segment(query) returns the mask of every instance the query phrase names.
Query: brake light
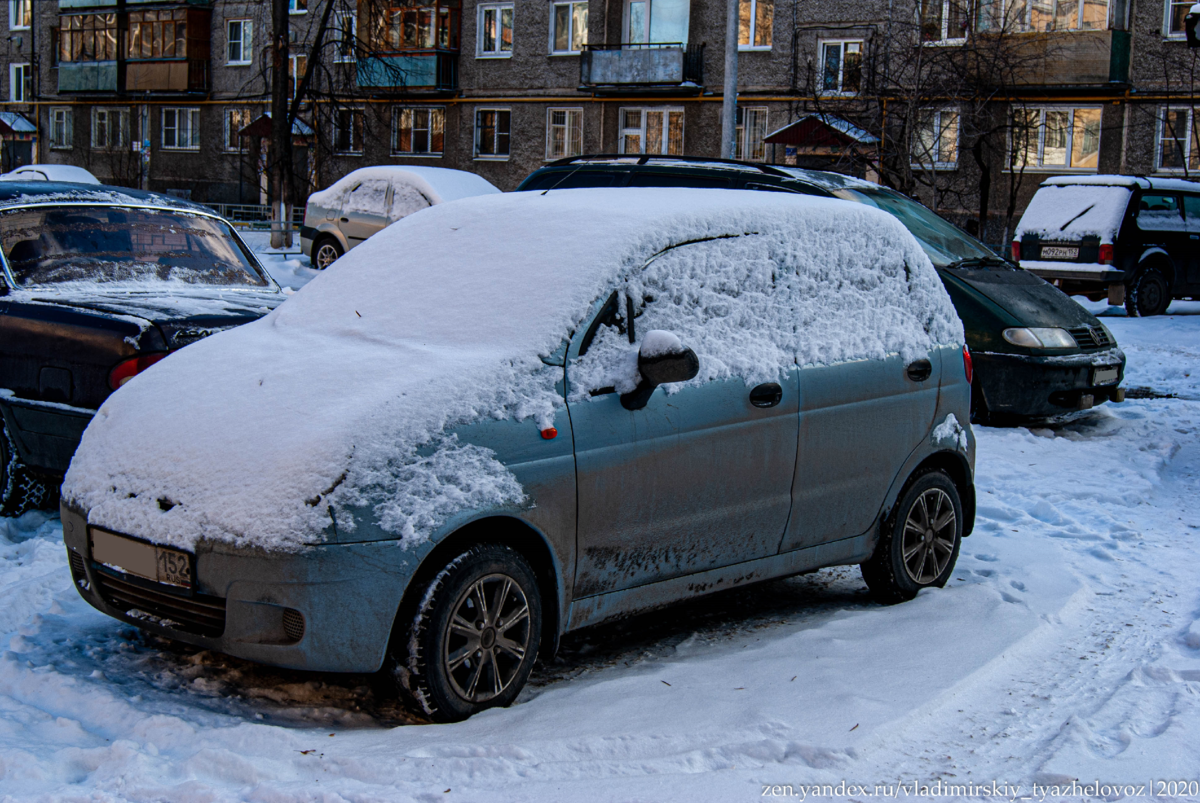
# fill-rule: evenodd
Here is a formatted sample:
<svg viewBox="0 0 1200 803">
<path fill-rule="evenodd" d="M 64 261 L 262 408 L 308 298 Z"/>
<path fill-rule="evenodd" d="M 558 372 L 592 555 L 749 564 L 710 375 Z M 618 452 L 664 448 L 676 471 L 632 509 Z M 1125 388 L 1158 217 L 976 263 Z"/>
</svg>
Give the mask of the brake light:
<svg viewBox="0 0 1200 803">
<path fill-rule="evenodd" d="M 1099 262 L 1102 264 L 1113 264 L 1114 260 L 1114 245 L 1111 243 L 1105 243 L 1100 245 L 1099 250 Z"/>
<path fill-rule="evenodd" d="M 962 351 L 963 353 L 964 371 L 968 384 L 973 384 L 973 361 L 968 348 L 965 344 Z"/>
<path fill-rule="evenodd" d="M 1012 241 L 1012 255 L 1013 261 L 1019 263 L 1021 256 L 1021 246 L 1020 241 Z"/>
<path fill-rule="evenodd" d="M 151 353 L 137 356 L 119 363 L 110 371 L 109 378 L 110 388 L 115 391 L 135 376 L 167 356 L 167 353 Z"/>
</svg>

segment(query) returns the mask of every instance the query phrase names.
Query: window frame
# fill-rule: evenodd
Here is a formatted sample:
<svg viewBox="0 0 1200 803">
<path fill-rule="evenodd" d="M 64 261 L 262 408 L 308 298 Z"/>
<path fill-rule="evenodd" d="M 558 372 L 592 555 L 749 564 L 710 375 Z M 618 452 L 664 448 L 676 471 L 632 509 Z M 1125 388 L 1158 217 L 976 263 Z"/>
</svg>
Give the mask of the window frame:
<svg viewBox="0 0 1200 803">
<path fill-rule="evenodd" d="M 630 132 L 637 130 L 641 147 L 636 156 L 651 153 L 646 150 L 648 124 L 648 113 L 663 113 L 662 138 L 662 150 L 650 155 L 682 155 L 686 147 L 686 114 L 683 106 L 650 106 L 646 107 L 624 106 L 618 108 L 618 154 L 636 154 L 625 151 L 625 141 Z M 670 117 L 672 113 L 680 113 L 680 153 L 670 153 Z M 625 114 L 630 111 L 640 112 L 640 130 L 625 126 Z"/>
<path fill-rule="evenodd" d="M 754 162 L 767 162 L 765 136 L 770 133 L 769 124 L 769 106 L 739 106 L 736 116 L 741 118 L 743 122 L 735 124 L 736 139 L 735 158 L 743 161 Z M 756 115 L 761 114 L 763 118 L 761 128 L 764 139 L 759 143 L 762 149 L 762 157 L 756 160 L 749 151 L 749 141 L 745 135 L 747 124 L 747 117 L 752 114 Z"/>
<path fill-rule="evenodd" d="M 949 171 L 958 170 L 958 159 L 961 141 L 961 127 L 962 117 L 960 108 L 947 106 L 943 107 L 919 109 L 918 115 L 928 113 L 933 122 L 934 130 L 934 142 L 940 156 L 940 149 L 939 145 L 943 128 L 941 120 L 942 115 L 949 113 L 955 115 L 953 152 L 954 160 L 950 162 L 940 161 L 936 158 L 929 162 L 920 161 L 923 155 L 916 153 L 916 140 L 919 128 L 914 126 L 913 133 L 913 142 L 910 147 L 910 168 L 917 170 Z M 918 116 L 918 125 L 921 121 Z"/>
<path fill-rule="evenodd" d="M 307 69 L 307 54 L 299 53 L 289 53 L 287 58 L 288 62 L 288 79 L 290 87 L 288 94 L 288 100 L 295 100 L 304 73 Z"/>
<path fill-rule="evenodd" d="M 863 90 L 865 74 L 865 38 L 846 38 L 842 39 L 818 39 L 819 78 L 821 86 L 818 90 L 818 95 L 822 97 L 857 97 Z M 859 65 L 859 88 L 852 91 L 844 90 L 846 73 L 846 52 L 847 45 L 858 45 Z M 838 46 L 840 51 L 838 71 L 837 90 L 829 90 L 824 86 L 826 73 L 825 48 L 834 45 Z"/>
<path fill-rule="evenodd" d="M 130 110 L 124 107 L 114 106 L 92 106 L 91 125 L 90 150 L 103 150 L 120 149 L 129 145 L 130 125 Z M 97 146 L 97 127 L 102 113 L 105 117 L 106 142 Z M 118 123 L 117 142 L 112 141 L 112 115 L 115 115 Z"/>
<path fill-rule="evenodd" d="M 177 107 L 162 107 L 160 111 L 160 148 L 163 150 L 196 152 L 200 150 L 200 107 L 175 106 Z M 167 112 L 175 113 L 175 123 L 171 128 L 175 133 L 174 138 L 175 144 L 167 145 Z M 179 145 L 180 133 L 184 130 L 180 123 L 181 113 L 183 112 L 189 122 L 187 129 L 189 136 L 189 143 L 185 145 Z"/>
<path fill-rule="evenodd" d="M 512 154 L 512 111 L 511 107 L 477 106 L 474 111 L 473 159 L 484 161 L 508 161 Z M 493 136 L 493 147 L 497 151 L 493 153 L 483 153 L 480 148 L 482 129 L 480 122 L 480 115 L 487 113 L 506 114 L 508 122 L 507 131 L 502 134 L 500 129 L 498 116 Z M 507 137 L 507 151 L 499 153 L 499 144 L 501 136 Z"/>
<path fill-rule="evenodd" d="M 549 161 L 583 155 L 583 131 L 584 111 L 583 107 L 548 107 L 546 121 L 546 150 L 545 161 Z M 556 112 L 566 114 L 563 137 L 564 147 L 562 154 L 554 154 L 552 146 L 554 139 L 554 131 L 557 127 L 553 121 L 553 117 Z M 575 116 L 574 128 L 577 138 L 571 136 L 572 130 L 571 116 Z M 578 141 L 578 150 L 572 150 L 572 141 Z"/>
<path fill-rule="evenodd" d="M 1171 175 L 1191 175 L 1200 173 L 1200 149 L 1196 141 L 1197 132 L 1195 124 L 1195 108 L 1188 106 L 1173 106 L 1168 104 L 1159 107 L 1155 128 L 1154 172 Z M 1182 143 L 1187 147 L 1184 156 L 1184 167 L 1165 167 L 1162 160 L 1165 129 L 1168 115 L 1174 111 L 1187 111 L 1187 120 L 1186 133 Z M 1197 164 L 1195 168 L 1190 165 L 1193 155 L 1197 155 Z"/>
<path fill-rule="evenodd" d="M 245 113 L 246 121 L 239 129 L 253 121 L 253 109 L 247 106 L 226 106 L 222 115 L 224 130 L 223 152 L 228 153 L 243 153 L 240 138 L 233 130 L 231 116 L 240 113 Z M 232 147 L 230 143 L 235 140 L 236 137 L 236 146 Z"/>
<path fill-rule="evenodd" d="M 9 15 L 8 19 L 10 31 L 22 31 L 31 29 L 33 10 L 33 0 L 9 0 Z M 14 21 L 18 16 L 24 19 L 23 24 L 15 24 Z"/>
<path fill-rule="evenodd" d="M 1172 26 L 1173 16 L 1172 12 L 1175 6 L 1181 6 L 1188 9 L 1194 4 L 1188 0 L 1165 0 L 1164 5 L 1163 35 L 1164 39 L 1175 40 L 1186 40 L 1186 30 L 1181 28 L 1179 31 L 1173 31 Z"/>
<path fill-rule="evenodd" d="M 941 4 L 940 28 L 940 38 L 925 40 L 924 33 L 923 6 L 918 8 L 918 12 L 921 16 L 918 23 L 918 32 L 923 46 L 957 46 L 965 44 L 967 40 L 967 32 L 972 28 L 971 15 L 971 6 L 969 2 L 966 8 L 960 9 L 966 24 L 964 25 L 962 35 L 954 37 L 949 36 L 950 30 L 950 11 L 953 4 L 962 5 L 958 0 L 929 0 Z"/>
<path fill-rule="evenodd" d="M 739 0 L 738 8 L 739 12 L 739 34 L 738 51 L 756 52 L 771 51 L 773 47 L 774 0 Z M 757 33 L 758 21 L 758 6 L 760 2 L 770 3 L 772 8 L 772 23 L 769 44 L 759 45 L 754 44 Z M 748 4 L 750 8 L 749 16 L 750 24 L 749 29 L 748 44 L 741 44 L 740 12 L 743 4 Z"/>
<path fill-rule="evenodd" d="M 303 15 L 308 13 L 308 0 L 288 0 L 289 9 L 288 10 L 289 15 Z"/>
<path fill-rule="evenodd" d="M 68 106 L 50 107 L 49 114 L 49 123 L 48 142 L 51 150 L 73 149 L 73 108 Z M 62 114 L 63 138 L 60 142 L 55 137 L 56 117 Z"/>
<path fill-rule="evenodd" d="M 445 151 L 445 106 L 405 105 L 393 105 L 392 126 L 391 155 L 409 158 L 442 158 Z M 419 129 L 414 126 L 409 126 L 410 136 L 410 143 L 416 139 L 411 132 L 422 130 L 427 132 L 429 151 L 401 150 L 400 145 L 402 134 L 401 119 L 405 111 L 414 112 L 423 111 L 428 112 L 428 128 Z M 442 147 L 439 151 L 433 149 L 435 141 L 435 115 L 440 117 L 440 127 L 442 142 Z"/>
<path fill-rule="evenodd" d="M 252 19 L 244 18 L 226 20 L 226 44 L 225 53 L 226 57 L 225 66 L 250 66 L 253 62 L 253 35 L 254 27 Z M 238 44 L 240 59 L 234 60 L 229 58 L 231 46 L 233 42 L 232 30 L 235 23 L 239 28 Z M 250 36 L 245 36 L 248 29 Z"/>
<path fill-rule="evenodd" d="M 331 142 L 334 155 L 341 156 L 362 156 L 364 151 L 365 129 L 365 110 L 361 107 L 341 107 L 334 109 L 331 121 L 333 125 Z M 345 148 L 339 147 L 339 139 L 342 129 L 343 115 L 349 115 L 349 146 Z"/>
<path fill-rule="evenodd" d="M 509 0 L 505 2 L 494 2 L 480 3 L 477 7 L 476 59 L 496 59 L 511 58 L 515 47 L 515 2 Z M 485 18 L 488 12 L 496 12 L 496 36 L 494 44 L 500 49 L 488 50 L 484 35 Z M 503 10 L 511 11 L 510 24 L 510 46 L 508 50 L 503 49 Z"/>
<path fill-rule="evenodd" d="M 113 12 L 104 13 L 60 14 L 58 30 L 58 64 L 65 63 L 79 64 L 115 61 L 124 54 L 117 14 Z M 104 51 L 108 58 L 97 58 L 100 54 L 94 45 L 97 32 L 103 32 L 105 41 Z M 93 51 L 88 58 L 83 45 L 89 34 L 93 45 Z M 72 25 L 72 21 L 79 21 L 77 26 Z M 102 21 L 103 25 L 97 25 L 97 21 Z M 76 48 L 80 57 L 76 59 Z"/>
<path fill-rule="evenodd" d="M 333 59 L 333 63 L 343 64 L 348 63 L 357 63 L 357 52 L 358 48 L 357 35 L 357 13 L 353 11 L 334 11 L 334 31 L 338 34 L 337 43 Z M 347 41 L 346 34 L 349 35 L 350 49 L 346 50 Z M 348 20 L 349 30 L 344 26 Z"/>
<path fill-rule="evenodd" d="M 1008 149 L 1008 160 L 1005 172 L 1086 174 L 1099 174 L 1099 159 L 1103 134 L 1103 105 L 1093 103 L 1068 105 L 1054 104 L 1045 104 L 1025 106 L 1011 106 L 1009 110 Z M 1075 167 L 1070 165 L 1074 150 L 1075 114 L 1079 111 L 1097 111 L 1101 113 L 1096 152 L 1097 167 Z M 1014 135 L 1016 126 L 1013 118 L 1018 111 L 1037 112 L 1039 116 L 1037 127 L 1037 164 L 1017 165 L 1018 154 L 1015 146 Z M 1045 143 L 1047 127 L 1046 120 L 1047 112 L 1069 111 L 1065 149 L 1067 154 L 1067 165 L 1044 164 Z"/>
<path fill-rule="evenodd" d="M 585 0 L 551 0 L 550 4 L 549 25 L 549 40 L 548 53 L 553 56 L 573 56 L 580 55 L 587 47 L 589 1 Z M 583 40 L 579 49 L 556 50 L 557 28 L 557 9 L 562 6 L 568 7 L 568 47 L 572 44 L 573 23 L 577 6 L 583 8 L 585 22 Z"/>
<path fill-rule="evenodd" d="M 33 89 L 32 80 L 32 70 L 30 61 L 9 64 L 9 103 L 27 104 L 32 102 Z"/>
</svg>

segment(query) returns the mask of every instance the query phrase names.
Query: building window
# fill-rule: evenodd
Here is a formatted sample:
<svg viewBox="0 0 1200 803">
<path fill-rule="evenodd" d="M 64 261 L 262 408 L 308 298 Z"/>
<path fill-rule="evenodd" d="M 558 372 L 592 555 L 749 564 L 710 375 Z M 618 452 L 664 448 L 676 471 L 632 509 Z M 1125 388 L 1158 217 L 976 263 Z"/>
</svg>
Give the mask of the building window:
<svg viewBox="0 0 1200 803">
<path fill-rule="evenodd" d="M 437 48 L 456 50 L 459 46 L 458 40 L 460 4 L 452 0 L 441 0 L 441 2 L 428 2 L 418 5 L 397 5 L 386 10 L 384 17 L 387 21 L 382 31 L 381 49 L 388 50 L 429 49 Z"/>
<path fill-rule="evenodd" d="M 17 103 L 25 103 L 30 101 L 32 97 L 32 75 L 30 63 L 10 64 L 10 101 Z"/>
<path fill-rule="evenodd" d="M 969 17 L 969 7 L 960 0 L 922 0 L 920 24 L 921 40 L 927 43 L 961 43 L 965 41 Z"/>
<path fill-rule="evenodd" d="M 54 149 L 69 149 L 73 147 L 72 109 L 59 107 L 50 109 L 50 147 Z"/>
<path fill-rule="evenodd" d="M 241 20 L 228 20 L 227 25 L 227 65 L 248 65 L 252 63 L 253 45 L 253 24 L 251 20 L 243 19 Z"/>
<path fill-rule="evenodd" d="M 397 155 L 441 155 L 444 147 L 444 109 L 439 107 L 403 107 L 394 110 L 393 117 L 392 152 Z"/>
<path fill-rule="evenodd" d="M 1182 38 L 1186 37 L 1185 18 L 1194 3 L 1190 0 L 1169 0 L 1166 4 L 1166 17 L 1164 33 L 1168 36 Z"/>
<path fill-rule="evenodd" d="M 510 57 L 513 47 L 513 32 L 514 10 L 513 4 L 492 4 L 479 6 L 479 33 L 478 38 L 479 46 L 478 55 L 482 57 Z"/>
<path fill-rule="evenodd" d="M 687 44 L 690 12 L 690 3 L 677 0 L 625 0 L 624 11 L 623 42 L 628 44 L 667 43 Z"/>
<path fill-rule="evenodd" d="M 1200 142 L 1197 138 L 1200 134 L 1196 129 L 1194 120 L 1195 114 L 1192 108 L 1172 108 L 1163 108 L 1159 121 L 1158 130 L 1157 169 L 1161 171 L 1172 171 L 1187 172 L 1200 170 Z"/>
<path fill-rule="evenodd" d="M 363 150 L 364 124 L 364 112 L 359 109 L 349 109 L 343 108 L 334 110 L 333 119 L 333 148 L 335 153 L 360 155 Z"/>
<path fill-rule="evenodd" d="M 573 54 L 581 52 L 587 43 L 588 13 L 588 4 L 586 0 L 582 2 L 556 3 L 552 4 L 550 37 L 551 43 L 551 52 L 557 54 Z"/>
<path fill-rule="evenodd" d="M 765 144 L 764 140 L 767 134 L 768 109 L 764 107 L 751 107 L 747 108 L 739 107 L 737 111 L 736 126 L 736 158 L 746 161 L 763 162 L 766 157 Z"/>
<path fill-rule="evenodd" d="M 253 114 L 251 109 L 243 106 L 227 108 L 224 115 L 224 151 L 229 152 L 238 152 L 242 150 L 241 138 L 239 132 L 253 121 Z"/>
<path fill-rule="evenodd" d="M 498 158 L 507 159 L 510 153 L 510 132 L 511 112 L 507 109 L 477 109 L 475 131 L 475 158 Z"/>
<path fill-rule="evenodd" d="M 619 111 L 621 123 L 619 142 L 619 152 L 631 154 L 660 154 L 683 155 L 684 113 L 682 109 L 673 108 L 659 109 L 634 109 L 624 108 Z"/>
<path fill-rule="evenodd" d="M 770 48 L 772 43 L 773 7 L 774 0 L 739 0 L 739 49 L 765 48 Z"/>
<path fill-rule="evenodd" d="M 583 151 L 583 141 L 582 128 L 583 110 L 579 108 L 567 109 L 550 108 L 547 115 L 547 140 L 546 159 L 556 159 L 581 155 Z"/>
<path fill-rule="evenodd" d="M 32 0 L 9 0 L 9 30 L 20 30 L 29 29 L 31 25 L 32 13 Z"/>
<path fill-rule="evenodd" d="M 289 6 L 289 14 L 303 14 L 307 13 L 308 7 L 308 0 L 288 0 Z"/>
<path fill-rule="evenodd" d="M 1059 0 L 1055 3 L 1047 0 L 980 0 L 977 28 L 981 31 L 991 31 L 1002 30 L 1010 32 L 1028 31 L 1045 32 L 1071 30 L 1103 30 L 1108 26 L 1109 0 Z"/>
<path fill-rule="evenodd" d="M 87 14 L 65 15 L 60 18 L 59 49 L 58 59 L 62 62 L 79 62 L 108 61 L 117 59 L 117 14 Z"/>
<path fill-rule="evenodd" d="M 127 109 L 105 108 L 92 108 L 92 148 L 104 150 L 122 148 L 128 145 L 129 139 L 129 113 Z"/>
<path fill-rule="evenodd" d="M 182 9 L 171 10 L 130 12 L 128 15 L 127 58 L 134 59 L 186 58 L 187 54 L 187 9 Z"/>
<path fill-rule="evenodd" d="M 861 91 L 863 43 L 860 39 L 850 41 L 820 41 L 821 63 L 821 85 L 822 95 L 854 95 Z"/>
<path fill-rule="evenodd" d="M 1037 169 L 1044 168 L 1055 170 L 1071 169 L 1097 171 L 1101 132 L 1101 108 L 1024 108 L 1013 111 L 1011 134 L 1013 169 Z"/>
<path fill-rule="evenodd" d="M 355 14 L 342 12 L 335 15 L 333 33 L 335 40 L 335 48 L 334 62 L 339 63 L 355 63 L 357 58 L 357 19 Z"/>
<path fill-rule="evenodd" d="M 199 108 L 163 108 L 162 113 L 162 148 L 167 149 L 179 149 L 198 150 L 200 145 L 199 118 Z"/>
<path fill-rule="evenodd" d="M 288 62 L 288 95 L 289 99 L 295 99 L 300 85 L 307 69 L 307 57 L 304 55 L 290 55 Z"/>
<path fill-rule="evenodd" d="M 956 169 L 959 137 L 959 113 L 954 110 L 920 110 L 917 115 L 913 138 L 911 165 L 916 168 L 942 170 Z"/>
</svg>

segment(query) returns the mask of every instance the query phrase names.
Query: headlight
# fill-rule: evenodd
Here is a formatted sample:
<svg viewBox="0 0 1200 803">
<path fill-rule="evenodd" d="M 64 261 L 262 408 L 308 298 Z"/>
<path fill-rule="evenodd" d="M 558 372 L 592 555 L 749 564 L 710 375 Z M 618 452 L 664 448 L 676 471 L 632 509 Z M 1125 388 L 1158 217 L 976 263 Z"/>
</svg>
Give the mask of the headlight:
<svg viewBox="0 0 1200 803">
<path fill-rule="evenodd" d="M 1067 330 L 1059 328 L 1010 328 L 1003 331 L 1003 338 L 1011 344 L 1026 348 L 1065 349 L 1078 347 L 1076 342 Z"/>
</svg>

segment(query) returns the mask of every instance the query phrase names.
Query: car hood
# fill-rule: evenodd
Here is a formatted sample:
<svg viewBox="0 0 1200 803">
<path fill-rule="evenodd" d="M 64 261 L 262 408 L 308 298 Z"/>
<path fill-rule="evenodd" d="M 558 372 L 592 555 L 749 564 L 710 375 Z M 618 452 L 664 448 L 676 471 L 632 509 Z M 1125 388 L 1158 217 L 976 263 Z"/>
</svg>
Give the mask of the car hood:
<svg viewBox="0 0 1200 803">
<path fill-rule="evenodd" d="M 941 269 L 986 297 L 1013 317 L 1018 325 L 1030 327 L 1052 327 L 1069 328 L 1083 325 L 1096 326 L 1100 324 L 1093 315 L 1060 290 L 1032 273 L 1022 269 Z"/>
</svg>

